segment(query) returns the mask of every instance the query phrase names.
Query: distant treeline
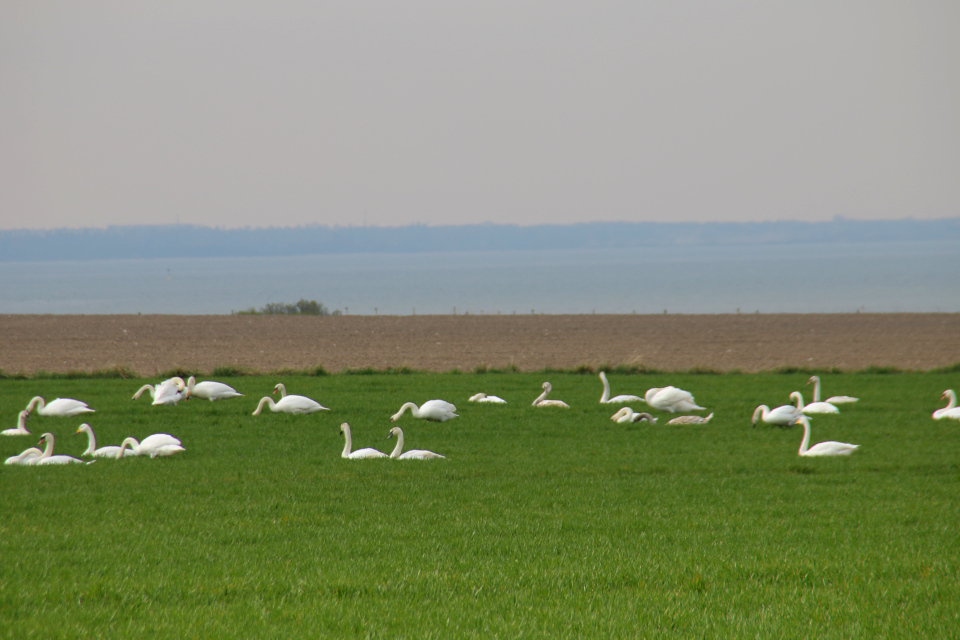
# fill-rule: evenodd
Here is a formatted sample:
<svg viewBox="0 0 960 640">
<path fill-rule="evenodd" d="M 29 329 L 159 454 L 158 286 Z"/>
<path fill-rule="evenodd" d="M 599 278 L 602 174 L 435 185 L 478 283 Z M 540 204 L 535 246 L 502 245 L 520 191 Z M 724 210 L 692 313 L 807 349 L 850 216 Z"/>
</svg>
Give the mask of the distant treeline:
<svg viewBox="0 0 960 640">
<path fill-rule="evenodd" d="M 0 262 L 148 258 L 237 257 L 357 253 L 398 253 L 452 251 L 612 248 L 770 243 L 845 243 L 897 241 L 960 240 L 960 218 L 930 220 L 860 221 L 838 218 L 829 222 L 701 223 L 597 223 L 527 226 L 487 224 L 455 226 L 361 227 L 319 226 L 225 229 L 191 225 L 115 226 L 104 228 L 0 231 Z"/>
</svg>

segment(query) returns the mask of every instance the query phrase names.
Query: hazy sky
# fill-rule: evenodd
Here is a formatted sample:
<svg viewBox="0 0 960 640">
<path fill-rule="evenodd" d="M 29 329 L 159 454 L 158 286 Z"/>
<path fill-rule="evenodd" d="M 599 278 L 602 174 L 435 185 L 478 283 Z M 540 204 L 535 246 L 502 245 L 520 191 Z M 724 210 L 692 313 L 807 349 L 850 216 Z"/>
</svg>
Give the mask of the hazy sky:
<svg viewBox="0 0 960 640">
<path fill-rule="evenodd" d="M 83 227 L 130 223 L 193 223 L 213 226 L 372 225 L 613 221 L 745 221 L 955 217 L 960 215 L 960 4 L 957 0 L 651 1 L 526 1 L 254 2 L 247 0 L 201 0 L 50 2 L 43 0 L 4 0 L 0 10 L 0 228 Z"/>
</svg>

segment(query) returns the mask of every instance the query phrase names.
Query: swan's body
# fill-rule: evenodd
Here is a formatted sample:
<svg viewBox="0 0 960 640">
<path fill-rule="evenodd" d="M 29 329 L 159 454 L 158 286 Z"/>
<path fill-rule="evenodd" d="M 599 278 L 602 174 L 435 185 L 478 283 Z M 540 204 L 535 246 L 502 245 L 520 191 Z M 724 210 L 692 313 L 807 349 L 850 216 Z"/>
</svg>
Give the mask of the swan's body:
<svg viewBox="0 0 960 640">
<path fill-rule="evenodd" d="M 26 409 L 28 414 L 36 408 L 38 414 L 42 416 L 70 417 L 85 413 L 96 411 L 88 407 L 86 403 L 78 400 L 66 398 L 58 398 L 47 404 L 41 396 L 36 396 L 31 400 Z"/>
<path fill-rule="evenodd" d="M 404 436 L 402 430 L 398 427 L 392 427 L 387 438 L 397 436 L 397 443 L 389 458 L 404 460 L 423 460 L 445 458 L 445 456 L 426 450 L 412 450 L 402 453 L 404 442 Z"/>
<path fill-rule="evenodd" d="M 826 402 L 815 402 L 805 405 L 801 392 L 795 391 L 790 394 L 790 399 L 795 401 L 797 409 L 806 415 L 819 414 L 839 414 L 839 409 L 835 406 Z"/>
<path fill-rule="evenodd" d="M 27 464 L 36 465 L 53 465 L 77 463 L 82 463 L 82 460 L 66 455 L 53 455 L 55 439 L 52 433 L 44 433 L 41 437 L 39 444 L 46 444 L 43 453 L 39 456 L 34 458 Z"/>
<path fill-rule="evenodd" d="M 13 436 L 30 435 L 30 432 L 26 428 L 26 421 L 29 417 L 29 411 L 24 410 L 18 413 L 18 425 L 16 429 L 8 429 L 0 432 L 0 435 L 9 436 Z"/>
<path fill-rule="evenodd" d="M 656 409 L 672 413 L 693 411 L 706 409 L 697 405 L 691 393 L 672 386 L 668 386 L 663 388 L 652 388 L 647 391 L 645 395 L 645 399 L 648 405 Z"/>
<path fill-rule="evenodd" d="M 30 447 L 19 454 L 15 456 L 8 457 L 3 464 L 8 465 L 29 465 L 33 464 L 34 459 L 39 458 L 43 452 L 39 449 L 35 447 Z"/>
<path fill-rule="evenodd" d="M 237 397 L 244 396 L 230 386 L 223 383 L 212 381 L 205 381 L 197 383 L 194 376 L 190 376 L 187 381 L 186 398 L 195 397 L 212 401 Z"/>
<path fill-rule="evenodd" d="M 395 422 L 409 409 L 413 417 L 430 421 L 443 422 L 459 416 L 455 413 L 456 407 L 452 404 L 443 400 L 435 399 L 424 403 L 419 407 L 412 402 L 408 402 L 401 406 L 400 410 L 390 418 L 390 422 Z"/>
<path fill-rule="evenodd" d="M 342 423 L 340 429 L 345 438 L 345 445 L 341 455 L 342 458 L 349 459 L 384 458 L 388 456 L 384 453 L 372 448 L 365 448 L 351 452 L 352 444 L 352 440 L 350 428 L 348 423 Z"/>
<path fill-rule="evenodd" d="M 849 455 L 859 448 L 860 445 L 851 444 L 832 441 L 821 442 L 808 449 L 808 445 L 810 437 L 810 426 L 808 418 L 804 416 L 797 421 L 804 425 L 804 436 L 797 455 L 808 457 L 813 457 L 834 456 Z"/>
<path fill-rule="evenodd" d="M 832 396 L 824 401 L 834 405 L 838 404 L 858 402 L 859 398 L 848 396 Z M 811 376 L 807 384 L 814 384 L 814 390 L 813 399 L 814 403 L 820 402 L 820 380 L 818 376 Z"/>
<path fill-rule="evenodd" d="M 88 423 L 82 423 L 75 433 L 86 433 L 88 437 L 88 448 L 80 455 L 84 456 L 101 457 L 116 457 L 121 449 L 121 446 L 109 446 L 98 448 L 96 446 L 96 438 L 94 432 Z M 125 454 L 129 456 L 137 455 L 133 451 L 128 449 Z"/>
<path fill-rule="evenodd" d="M 948 405 L 933 412 L 932 417 L 937 420 L 942 419 L 960 419 L 960 408 L 956 407 L 957 400 L 954 390 L 948 389 L 941 395 L 941 400 L 946 399 L 948 400 Z"/>
<path fill-rule="evenodd" d="M 289 395 L 276 402 L 270 397 L 263 397 L 252 415 L 259 415 L 265 404 L 269 406 L 270 410 L 274 412 L 296 414 L 308 414 L 329 409 L 312 400 L 303 396 L 297 395 Z"/>
<path fill-rule="evenodd" d="M 764 423 L 785 427 L 793 426 L 804 414 L 793 405 L 782 405 L 777 407 L 772 410 L 766 405 L 760 405 L 756 409 L 752 417 L 752 424 L 756 425 L 758 419 L 762 419 Z"/>
<path fill-rule="evenodd" d="M 707 417 L 692 415 L 681 416 L 672 419 L 667 422 L 668 425 L 680 425 L 701 424 L 705 424 L 710 422 L 714 415 L 715 414 L 711 413 Z"/>
<path fill-rule="evenodd" d="M 631 407 L 623 407 L 612 416 L 610 420 L 620 423 L 638 422 L 645 421 L 653 424 L 657 424 L 657 419 L 650 414 L 645 412 L 635 412 Z"/>
<path fill-rule="evenodd" d="M 620 395 L 610 398 L 610 387 L 605 374 L 602 370 L 599 374 L 600 379 L 603 385 L 603 390 L 600 403 L 619 403 L 644 401 L 644 398 L 632 395 Z"/>
<path fill-rule="evenodd" d="M 163 382 L 154 388 L 152 405 L 174 405 L 186 397 L 185 392 L 186 385 L 181 377 L 174 377 Z"/>
<path fill-rule="evenodd" d="M 569 408 L 568 404 L 559 400 L 546 399 L 548 394 L 552 391 L 552 385 L 548 382 L 544 382 L 542 386 L 543 392 L 532 402 L 532 406 L 537 407 L 552 407 Z"/>
<path fill-rule="evenodd" d="M 499 397 L 482 393 L 477 393 L 469 398 L 468 401 L 472 402 L 489 403 L 506 403 L 506 401 Z"/>
<path fill-rule="evenodd" d="M 133 437 L 125 438 L 116 455 L 118 459 L 126 455 L 132 455 L 136 456 L 147 455 L 152 458 L 169 456 L 185 450 L 178 439 L 168 434 L 154 434 L 139 442 Z M 127 454 L 128 447 L 132 450 L 132 454 Z"/>
</svg>

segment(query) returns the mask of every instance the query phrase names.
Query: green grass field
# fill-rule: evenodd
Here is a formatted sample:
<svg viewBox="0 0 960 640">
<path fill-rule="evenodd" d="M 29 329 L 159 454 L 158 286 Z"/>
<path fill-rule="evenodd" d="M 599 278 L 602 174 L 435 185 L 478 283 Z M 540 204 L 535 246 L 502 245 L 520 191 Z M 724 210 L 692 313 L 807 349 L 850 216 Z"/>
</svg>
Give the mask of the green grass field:
<svg viewBox="0 0 960 640">
<path fill-rule="evenodd" d="M 825 393 L 860 396 L 838 416 L 816 417 L 811 442 L 838 440 L 863 445 L 851 458 L 803 459 L 796 456 L 803 430 L 749 425 L 755 406 L 784 404 L 793 389 L 810 396 L 806 375 L 610 375 L 613 392 L 642 395 L 648 387 L 672 384 L 689 390 L 717 416 L 709 425 L 676 427 L 661 425 L 617 425 L 608 419 L 618 407 L 598 404 L 602 386 L 596 376 L 567 373 L 397 374 L 221 378 L 247 397 L 212 403 L 198 399 L 167 408 L 129 400 L 144 379 L 0 380 L 0 427 L 10 428 L 33 394 L 79 398 L 99 411 L 85 418 L 32 417 L 29 437 L 0 438 L 3 459 L 35 444 L 46 430 L 57 435 L 57 453 L 80 455 L 87 438 L 73 435 L 81 421 L 92 424 L 101 446 L 162 431 L 179 437 L 188 451 L 168 459 L 133 458 L 59 467 L 0 467 L 0 638 L 96 637 L 169 638 L 252 637 L 514 638 L 527 637 L 790 637 L 795 638 L 958 637 L 960 630 L 960 424 L 930 419 L 943 389 L 960 386 L 957 373 L 833 374 L 822 375 Z M 406 401 L 420 402 L 439 397 L 457 404 L 460 418 L 440 425 L 402 417 L 407 447 L 429 449 L 448 456 L 439 461 L 342 460 L 340 422 L 351 423 L 355 448 L 371 446 L 390 452 L 389 417 Z M 278 381 L 333 410 L 313 415 L 249 414 Z M 547 378 L 572 410 L 536 409 L 529 405 Z M 480 391 L 505 397 L 508 405 L 469 404 L 465 398 Z"/>
</svg>

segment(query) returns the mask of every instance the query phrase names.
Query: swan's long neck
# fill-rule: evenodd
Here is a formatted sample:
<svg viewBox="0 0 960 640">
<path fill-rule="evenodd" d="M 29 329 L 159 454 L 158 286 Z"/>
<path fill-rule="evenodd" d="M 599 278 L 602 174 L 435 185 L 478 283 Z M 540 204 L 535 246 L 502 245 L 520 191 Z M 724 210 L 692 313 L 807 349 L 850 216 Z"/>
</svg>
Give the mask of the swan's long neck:
<svg viewBox="0 0 960 640">
<path fill-rule="evenodd" d="M 765 405 L 759 405 L 756 409 L 752 417 L 752 423 L 755 424 L 761 416 L 765 420 L 769 413 L 769 408 Z"/>
<path fill-rule="evenodd" d="M 952 390 L 947 390 L 944 394 L 948 399 L 948 404 L 945 410 L 947 410 L 955 408 L 957 400 L 955 392 Z"/>
<path fill-rule="evenodd" d="M 271 397 L 263 397 L 259 403 L 257 408 L 253 414 L 254 415 L 259 415 L 265 405 L 269 405 L 270 409 L 275 412 L 276 410 L 276 404 Z"/>
<path fill-rule="evenodd" d="M 401 455 L 404 444 L 404 436 L 402 430 L 397 429 L 396 438 L 397 436 L 397 441 L 396 445 L 390 455 L 391 458 L 397 458 Z"/>
<path fill-rule="evenodd" d="M 802 456 L 807 452 L 809 443 L 810 435 L 810 426 L 809 421 L 805 418 L 801 418 L 800 421 L 803 425 L 804 429 L 804 436 L 798 452 L 798 454 Z"/>
<path fill-rule="evenodd" d="M 813 402 L 820 402 L 820 380 L 818 376 L 814 376 L 810 379 L 813 381 L 814 385 L 813 398 Z"/>
<path fill-rule="evenodd" d="M 409 402 L 404 404 L 398 412 L 393 416 L 392 420 L 396 420 L 400 417 L 409 409 L 414 417 L 420 418 L 420 411 L 418 406 L 415 403 Z"/>
<path fill-rule="evenodd" d="M 348 458 L 351 452 L 352 448 L 352 440 L 350 428 L 347 424 L 341 425 L 341 430 L 344 435 L 345 440 L 345 444 L 342 453 L 342 458 Z"/>
<path fill-rule="evenodd" d="M 791 393 L 790 398 L 796 401 L 796 407 L 798 411 L 802 411 L 804 407 L 804 401 L 802 396 L 800 392 L 796 391 Z"/>
<path fill-rule="evenodd" d="M 139 442 L 135 438 L 131 437 L 126 437 L 122 443 L 119 451 L 116 457 L 118 459 L 122 458 L 127 447 L 129 446 L 132 450 L 136 450 L 139 446 Z"/>
<path fill-rule="evenodd" d="M 86 433 L 88 438 L 88 446 L 82 455 L 91 455 L 95 452 L 96 448 L 96 440 L 95 435 L 93 431 L 89 426 L 81 430 Z"/>
<path fill-rule="evenodd" d="M 600 372 L 599 376 L 603 385 L 603 392 L 599 403 L 607 403 L 609 399 L 610 395 L 610 389 L 608 381 L 604 373 Z"/>
<path fill-rule="evenodd" d="M 151 398 L 155 398 L 155 386 L 148 384 L 141 387 L 135 394 L 133 397 L 133 400 L 138 400 L 144 391 L 149 391 Z"/>
<path fill-rule="evenodd" d="M 18 416 L 18 431 L 23 434 L 28 435 L 29 433 L 26 427 L 26 421 L 30 413 L 26 411 L 22 411 Z"/>
<path fill-rule="evenodd" d="M 287 396 L 287 392 L 283 383 L 278 383 L 276 386 L 276 390 L 280 395 L 281 399 Z"/>
<path fill-rule="evenodd" d="M 37 407 L 38 412 L 43 410 L 45 406 L 45 402 L 43 398 L 39 396 L 37 396 L 32 399 L 28 405 L 26 410 L 28 413 L 32 412 Z"/>
<path fill-rule="evenodd" d="M 45 448 L 43 453 L 40 457 L 44 459 L 50 458 L 53 454 L 55 441 L 53 434 L 47 433 L 42 437 L 45 443 Z"/>
<path fill-rule="evenodd" d="M 532 405 L 535 406 L 539 404 L 546 399 L 549 394 L 552 390 L 552 386 L 548 382 L 543 384 L 543 392 L 533 401 Z"/>
</svg>

